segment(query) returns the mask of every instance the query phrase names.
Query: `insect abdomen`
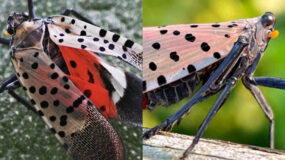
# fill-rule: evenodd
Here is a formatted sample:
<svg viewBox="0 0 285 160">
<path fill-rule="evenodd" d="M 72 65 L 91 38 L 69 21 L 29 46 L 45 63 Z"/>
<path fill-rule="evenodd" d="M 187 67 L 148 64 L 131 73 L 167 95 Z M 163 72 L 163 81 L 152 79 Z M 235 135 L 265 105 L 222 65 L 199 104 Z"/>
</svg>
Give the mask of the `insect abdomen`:
<svg viewBox="0 0 285 160">
<path fill-rule="evenodd" d="M 175 103 L 186 97 L 191 96 L 195 86 L 200 83 L 200 78 L 197 73 L 195 73 L 186 77 L 174 82 L 162 87 L 146 93 L 149 101 L 148 109 L 153 109 L 154 106 L 158 105 L 167 106 L 171 104 Z"/>
</svg>

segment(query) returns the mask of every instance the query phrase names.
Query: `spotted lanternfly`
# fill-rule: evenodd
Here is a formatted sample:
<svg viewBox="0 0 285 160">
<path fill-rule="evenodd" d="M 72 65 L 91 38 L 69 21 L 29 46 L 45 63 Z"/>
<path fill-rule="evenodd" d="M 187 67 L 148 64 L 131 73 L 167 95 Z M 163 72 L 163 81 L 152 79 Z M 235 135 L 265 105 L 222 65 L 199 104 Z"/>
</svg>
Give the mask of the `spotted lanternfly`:
<svg viewBox="0 0 285 160">
<path fill-rule="evenodd" d="M 144 108 L 152 109 L 157 105 L 167 106 L 176 102 L 185 97 L 193 96 L 180 110 L 170 117 L 164 122 L 144 133 L 144 138 L 147 139 L 154 135 L 161 130 L 167 131 L 171 130 L 174 125 L 178 123 L 181 118 L 189 112 L 193 105 L 204 100 L 213 95 L 221 91 L 221 94 L 216 102 L 201 125 L 196 136 L 191 145 L 184 153 L 182 158 L 187 157 L 198 142 L 209 122 L 221 107 L 227 98 L 231 90 L 235 85 L 238 79 L 241 79 L 246 88 L 251 92 L 263 110 L 270 123 L 270 147 L 274 148 L 274 127 L 273 114 L 271 109 L 257 85 L 261 85 L 271 87 L 285 89 L 285 80 L 276 78 L 264 77 L 253 78 L 254 71 L 266 48 L 270 39 L 277 37 L 278 31 L 274 30 L 275 20 L 274 14 L 267 12 L 260 17 L 248 19 L 244 19 L 227 22 L 207 24 L 191 24 L 175 25 L 156 27 L 147 27 L 143 29 L 143 45 L 144 49 L 143 62 L 143 76 Z M 194 95 L 193 90 L 202 82 L 202 86 Z"/>
<path fill-rule="evenodd" d="M 60 16 L 54 16 L 44 19 L 36 18 L 34 13 L 32 0 L 28 0 L 29 14 L 23 13 L 14 13 L 8 18 L 7 35 L 12 35 L 12 40 L 8 41 L 4 39 L 0 39 L 3 44 L 10 44 L 11 48 L 10 54 L 16 73 L 12 75 L 1 84 L 1 91 L 6 90 L 21 103 L 42 117 L 52 132 L 63 145 L 74 159 L 88 159 L 92 160 L 97 159 L 112 159 L 116 160 L 129 159 L 141 159 L 138 156 L 134 157 L 127 153 L 140 152 L 141 145 L 134 149 L 128 143 L 128 139 L 140 142 L 141 137 L 137 134 L 127 135 L 128 128 L 140 128 L 142 123 L 141 108 L 142 97 L 141 80 L 134 75 L 108 63 L 100 55 L 108 55 L 115 56 L 141 70 L 142 62 L 142 47 L 138 44 L 120 35 L 101 28 L 94 25 L 88 20 L 75 11 L 70 9 L 66 10 Z M 22 86 L 30 99 L 29 103 L 12 90 Z M 77 19 L 66 16 L 72 12 Z"/>
</svg>

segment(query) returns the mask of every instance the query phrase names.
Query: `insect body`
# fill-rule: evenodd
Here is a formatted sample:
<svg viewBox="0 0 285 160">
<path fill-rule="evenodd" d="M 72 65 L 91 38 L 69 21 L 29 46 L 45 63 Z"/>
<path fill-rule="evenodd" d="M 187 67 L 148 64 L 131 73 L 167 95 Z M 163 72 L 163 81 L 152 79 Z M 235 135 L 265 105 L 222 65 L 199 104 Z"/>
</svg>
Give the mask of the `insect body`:
<svg viewBox="0 0 285 160">
<path fill-rule="evenodd" d="M 185 152 L 183 157 L 187 156 L 198 142 L 199 139 L 211 119 L 220 108 L 225 101 L 231 90 L 235 85 L 237 80 L 241 79 L 246 87 L 254 96 L 265 113 L 270 122 L 270 147 L 274 146 L 273 114 L 271 109 L 264 97 L 256 85 L 261 85 L 278 88 L 284 88 L 284 80 L 280 79 L 266 77 L 262 77 L 261 80 L 253 78 L 254 71 L 265 50 L 270 39 L 276 37 L 278 31 L 274 31 L 275 17 L 272 13 L 267 12 L 262 16 L 257 18 L 238 20 L 229 22 L 208 24 L 200 24 L 178 25 L 144 28 L 143 42 L 144 48 L 143 79 L 144 101 L 146 106 L 151 109 L 158 105 L 168 105 L 174 103 L 187 96 L 192 96 L 191 100 L 182 108 L 163 123 L 144 133 L 144 138 L 149 138 L 160 130 L 169 130 L 186 114 L 187 114 L 193 105 L 204 100 L 222 90 L 222 93 L 200 127 L 198 132 L 190 147 Z M 194 94 L 192 93 L 194 89 L 202 81 L 202 87 Z M 261 81 L 265 82 L 262 85 Z"/>
<path fill-rule="evenodd" d="M 17 77 L 13 76 L 9 80 L 5 81 L 1 88 L 5 88 L 8 84 L 22 85 L 26 91 L 31 102 L 36 107 L 32 109 L 41 116 L 58 139 L 75 159 L 134 159 L 128 152 L 134 151 L 139 152 L 139 149 L 129 147 L 128 140 L 119 127 L 130 128 L 139 127 L 141 124 L 141 86 L 140 88 L 141 80 L 132 74 L 110 64 L 103 60 L 97 53 L 116 56 L 140 69 L 141 67 L 141 54 L 142 50 L 141 46 L 119 35 L 74 18 L 63 16 L 56 16 L 45 19 L 37 19 L 33 14 L 32 7 L 29 7 L 29 16 L 24 13 L 15 13 L 8 18 L 8 23 L 7 32 L 12 36 L 11 49 L 10 53 Z M 139 135 L 132 137 L 128 134 L 129 138 L 140 139 Z M 29 0 L 29 6 L 33 5 Z"/>
</svg>

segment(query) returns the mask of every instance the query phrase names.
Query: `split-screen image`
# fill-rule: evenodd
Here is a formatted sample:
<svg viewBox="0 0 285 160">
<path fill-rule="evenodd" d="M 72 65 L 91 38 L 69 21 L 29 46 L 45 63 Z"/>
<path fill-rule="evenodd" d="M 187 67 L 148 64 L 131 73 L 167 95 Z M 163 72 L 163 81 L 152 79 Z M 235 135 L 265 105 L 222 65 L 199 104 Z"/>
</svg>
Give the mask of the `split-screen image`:
<svg viewBox="0 0 285 160">
<path fill-rule="evenodd" d="M 7 160 L 29 159 L 48 160 L 130 160 L 211 159 L 284 159 L 285 140 L 283 122 L 285 113 L 283 100 L 285 87 L 284 56 L 285 48 L 283 44 L 285 28 L 285 11 L 282 7 L 283 1 L 243 1 L 225 0 L 217 1 L 207 0 L 203 1 L 187 0 L 111 0 L 107 1 L 87 0 L 50 1 L 36 0 L 0 0 L 0 96 L 0 159 Z"/>
</svg>

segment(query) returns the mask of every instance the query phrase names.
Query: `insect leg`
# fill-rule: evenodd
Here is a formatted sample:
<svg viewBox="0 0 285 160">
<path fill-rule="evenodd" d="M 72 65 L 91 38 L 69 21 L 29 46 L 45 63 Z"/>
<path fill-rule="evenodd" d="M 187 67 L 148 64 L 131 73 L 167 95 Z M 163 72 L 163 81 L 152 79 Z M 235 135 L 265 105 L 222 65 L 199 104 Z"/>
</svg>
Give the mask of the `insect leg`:
<svg viewBox="0 0 285 160">
<path fill-rule="evenodd" d="M 34 108 L 32 104 L 30 104 L 27 100 L 20 96 L 16 93 L 15 94 L 14 90 L 10 89 L 12 90 L 8 89 L 8 93 L 13 97 L 19 102 L 24 105 L 27 109 L 32 111 L 36 114 L 39 115 L 39 114 L 35 108 Z"/>
<path fill-rule="evenodd" d="M 225 88 L 222 92 L 218 99 L 215 103 L 214 105 L 209 112 L 199 128 L 197 133 L 191 144 L 184 153 L 182 158 L 184 158 L 188 156 L 198 142 L 203 133 L 211 120 L 213 117 L 218 111 L 222 105 L 226 100 L 233 86 L 236 84 L 237 78 L 234 77 L 234 78 L 229 79 L 226 84 Z"/>
<path fill-rule="evenodd" d="M 0 37 L 0 43 L 6 45 L 10 46 L 8 45 L 10 45 L 10 41 L 12 40 Z"/>
<path fill-rule="evenodd" d="M 256 100 L 265 114 L 267 119 L 269 120 L 269 134 L 270 144 L 270 148 L 274 148 L 274 116 L 272 110 L 270 106 L 267 102 L 264 96 L 260 90 L 256 85 L 262 85 L 276 88 L 285 89 L 285 80 L 280 79 L 276 78 L 264 77 L 253 78 L 253 74 L 256 69 L 257 65 L 260 60 L 262 56 L 262 52 L 258 54 L 252 65 L 246 70 L 245 75 L 246 76 L 242 77 L 242 81 L 245 87 L 249 90 Z"/>
<path fill-rule="evenodd" d="M 267 87 L 282 89 L 285 89 L 285 79 L 278 78 L 272 77 L 255 77 L 252 79 L 252 83 L 256 85 L 259 85 Z"/>
<path fill-rule="evenodd" d="M 249 80 L 252 78 L 248 77 L 244 77 L 243 76 L 242 81 L 245 86 L 251 93 L 254 97 L 262 109 L 266 116 L 269 121 L 269 132 L 270 144 L 270 148 L 274 148 L 274 117 L 273 112 L 270 106 L 266 100 L 260 89 L 255 85 L 257 84 L 252 83 L 253 81 Z"/>
<path fill-rule="evenodd" d="M 16 74 L 13 74 L 11 75 L 0 84 L 0 93 L 1 93 L 8 88 L 6 88 L 7 86 L 8 85 L 16 81 L 17 81 L 17 77 Z"/>
<path fill-rule="evenodd" d="M 33 0 L 28 0 L 28 9 L 29 13 L 29 17 L 32 21 L 35 17 L 34 6 Z"/>
<path fill-rule="evenodd" d="M 195 103 L 201 102 L 201 98 L 205 92 L 209 90 L 210 86 L 222 75 L 222 73 L 226 71 L 225 68 L 230 68 L 236 64 L 243 50 L 248 44 L 248 40 L 245 36 L 241 36 L 235 44 L 229 54 L 219 66 L 211 75 L 208 80 L 200 89 L 196 94 L 194 94 L 192 98 L 177 112 L 170 117 L 165 121 L 159 125 L 151 129 L 144 133 L 143 137 L 145 138 L 143 139 L 147 139 L 156 134 L 159 130 L 169 131 L 182 117 L 188 113 Z"/>
<path fill-rule="evenodd" d="M 13 97 L 19 102 L 23 104 L 26 108 L 32 111 L 37 114 L 38 114 L 38 113 L 34 107 L 26 100 L 22 97 L 18 95 L 18 94 L 13 91 L 21 86 L 21 85 L 18 80 L 16 75 L 14 74 L 13 74 L 5 80 L 0 84 L 0 93 L 1 93 L 5 90 L 7 90 L 9 94 Z"/>
<path fill-rule="evenodd" d="M 77 18 L 85 22 L 92 24 L 96 26 L 99 26 L 95 24 L 90 20 L 79 13 L 71 8 L 68 9 L 66 9 L 60 14 L 66 16 L 67 16 L 71 14 L 75 16 Z M 121 31 L 117 28 L 111 28 L 110 31 L 115 32 L 119 32 Z"/>
</svg>

